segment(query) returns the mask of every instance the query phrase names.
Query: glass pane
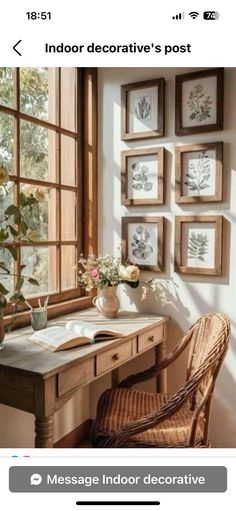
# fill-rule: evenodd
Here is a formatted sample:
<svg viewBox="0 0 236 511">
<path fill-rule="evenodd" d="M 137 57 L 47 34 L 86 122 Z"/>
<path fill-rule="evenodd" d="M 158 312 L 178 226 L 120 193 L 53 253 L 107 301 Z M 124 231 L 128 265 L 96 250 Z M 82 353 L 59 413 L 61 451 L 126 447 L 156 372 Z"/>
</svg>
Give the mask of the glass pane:
<svg viewBox="0 0 236 511">
<path fill-rule="evenodd" d="M 56 247 L 44 247 L 35 246 L 31 247 L 21 247 L 21 264 L 25 264 L 24 274 L 32 277 L 38 280 L 39 284 L 39 287 L 30 284 L 26 282 L 23 287 L 23 291 L 26 296 L 30 296 L 42 294 L 52 293 L 57 291 L 56 278 Z"/>
<path fill-rule="evenodd" d="M 25 121 L 21 121 L 20 130 L 20 170 L 21 176 L 30 179 L 45 180 L 53 183 L 56 179 L 56 133 L 53 131 Z"/>
<path fill-rule="evenodd" d="M 8 295 L 5 296 L 8 297 L 14 292 L 14 277 L 11 275 L 7 274 L 0 268 L 0 283 L 9 291 Z M 0 262 L 3 262 L 6 266 L 10 272 L 11 274 L 14 273 L 14 262 L 12 257 L 8 250 L 1 248 L 0 249 Z"/>
<path fill-rule="evenodd" d="M 77 266 L 76 265 L 76 250 L 74 246 L 62 246 L 61 249 L 61 282 L 62 290 L 72 289 L 77 287 L 76 270 Z"/>
<path fill-rule="evenodd" d="M 75 186 L 76 182 L 76 143 L 74 139 L 70 137 L 62 135 L 61 138 L 61 178 L 62 184 L 66 185 Z"/>
<path fill-rule="evenodd" d="M 14 117 L 0 112 L 0 165 L 7 169 L 9 174 L 14 174 L 14 145 L 13 141 L 14 131 Z"/>
<path fill-rule="evenodd" d="M 14 68 L 2 67 L 0 69 L 0 104 L 9 107 L 13 108 L 14 96 Z"/>
<path fill-rule="evenodd" d="M 34 117 L 46 120 L 56 124 L 57 118 L 56 108 L 57 102 L 57 72 L 56 68 L 51 68 L 40 67 L 36 68 L 20 68 L 20 110 L 25 113 Z"/>
<path fill-rule="evenodd" d="M 56 190 L 51 188 L 43 187 L 38 187 L 33 185 L 27 184 L 21 184 L 21 191 L 27 195 L 34 194 L 32 195 L 40 197 L 40 202 L 34 205 L 31 210 L 26 208 L 24 215 L 26 222 L 33 233 L 32 238 L 35 240 L 44 240 L 55 241 L 56 239 Z"/>
<path fill-rule="evenodd" d="M 65 190 L 61 190 L 61 237 L 63 241 L 74 241 L 76 238 L 76 194 L 73 192 Z"/>
<path fill-rule="evenodd" d="M 76 68 L 61 68 L 61 125 L 62 127 L 71 131 L 76 131 L 76 121 L 77 123 L 76 115 L 76 111 L 77 103 L 76 99 L 77 89 L 77 82 L 76 75 L 77 73 Z"/>
</svg>

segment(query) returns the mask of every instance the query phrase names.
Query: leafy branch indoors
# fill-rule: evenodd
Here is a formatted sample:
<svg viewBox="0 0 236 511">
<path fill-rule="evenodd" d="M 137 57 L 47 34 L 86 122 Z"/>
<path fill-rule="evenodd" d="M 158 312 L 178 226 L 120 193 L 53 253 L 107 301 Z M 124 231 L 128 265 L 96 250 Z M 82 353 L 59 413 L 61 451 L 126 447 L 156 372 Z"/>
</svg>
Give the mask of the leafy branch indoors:
<svg viewBox="0 0 236 511">
<path fill-rule="evenodd" d="M 16 306 L 25 301 L 22 289 L 25 281 L 32 285 L 39 286 L 38 281 L 31 277 L 26 276 L 23 272 L 25 265 L 21 265 L 18 275 L 12 269 L 12 262 L 17 261 L 18 257 L 18 252 L 15 244 L 24 241 L 24 243 L 35 241 L 31 237 L 31 230 L 28 224 L 28 218 L 32 212 L 33 208 L 38 205 L 39 201 L 43 199 L 42 194 L 36 191 L 35 195 L 31 194 L 27 195 L 21 192 L 19 198 L 19 205 L 11 204 L 4 210 L 0 219 L 0 242 L 1 246 L 0 253 L 0 275 L 2 282 L 0 280 L 0 308 L 5 308 L 8 303 L 12 304 Z M 9 179 L 7 170 L 3 167 L 0 167 L 0 188 L 2 193 L 0 195 L 0 211 L 1 209 L 1 197 L 9 193 Z M 12 294 L 3 283 L 3 277 L 10 276 L 14 277 L 15 283 Z"/>
</svg>

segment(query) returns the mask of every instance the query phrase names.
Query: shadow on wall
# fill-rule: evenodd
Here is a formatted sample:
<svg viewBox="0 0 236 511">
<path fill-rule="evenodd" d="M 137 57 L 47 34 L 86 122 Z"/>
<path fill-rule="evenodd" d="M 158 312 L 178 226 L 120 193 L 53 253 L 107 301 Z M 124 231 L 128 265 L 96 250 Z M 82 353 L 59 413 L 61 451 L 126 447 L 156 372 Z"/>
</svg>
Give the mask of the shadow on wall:
<svg viewBox="0 0 236 511">
<path fill-rule="evenodd" d="M 136 291 L 124 285 L 124 291 L 131 304 L 135 304 L 138 311 L 171 316 L 167 328 L 167 337 L 168 345 L 167 350 L 170 351 L 178 342 L 189 328 L 190 311 L 181 301 L 177 283 L 172 280 L 166 280 L 154 279 L 150 286 L 143 284 Z M 186 349 L 174 364 L 170 366 L 168 370 L 168 383 L 168 392 L 173 393 L 185 382 L 188 353 L 188 349 Z M 179 326 L 180 318 L 184 329 Z"/>
</svg>

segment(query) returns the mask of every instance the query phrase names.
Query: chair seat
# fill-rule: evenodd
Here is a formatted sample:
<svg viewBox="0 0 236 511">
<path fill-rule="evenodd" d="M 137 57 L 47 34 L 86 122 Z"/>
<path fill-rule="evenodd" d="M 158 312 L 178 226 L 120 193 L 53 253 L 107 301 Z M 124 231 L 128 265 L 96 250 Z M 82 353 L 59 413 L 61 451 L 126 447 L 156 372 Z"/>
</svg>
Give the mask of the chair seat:
<svg viewBox="0 0 236 511">
<path fill-rule="evenodd" d="M 104 440 L 124 426 L 145 416 L 161 409 L 170 399 L 172 395 L 162 394 L 155 394 L 137 390 L 121 388 L 107 390 L 103 393 L 99 400 L 97 408 L 97 416 L 91 430 L 91 440 L 96 447 L 100 447 Z M 193 414 L 189 407 L 189 403 L 185 403 L 174 415 L 158 425 L 138 434 L 131 436 L 125 443 L 125 447 L 185 447 L 189 446 L 189 439 Z M 202 414 L 198 421 L 198 426 L 196 434 L 196 444 L 201 447 L 203 435 L 203 414 Z"/>
</svg>

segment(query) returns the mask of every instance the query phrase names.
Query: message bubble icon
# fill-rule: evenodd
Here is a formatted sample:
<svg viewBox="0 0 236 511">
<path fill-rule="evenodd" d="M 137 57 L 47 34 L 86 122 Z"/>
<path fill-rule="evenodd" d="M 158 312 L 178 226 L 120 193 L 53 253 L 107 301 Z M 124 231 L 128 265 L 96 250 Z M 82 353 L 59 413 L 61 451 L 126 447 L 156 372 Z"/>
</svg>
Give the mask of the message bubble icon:
<svg viewBox="0 0 236 511">
<path fill-rule="evenodd" d="M 32 475 L 31 474 L 30 480 L 30 484 L 33 485 L 40 485 L 42 482 L 42 476 L 40 474 L 36 473 Z"/>
</svg>

